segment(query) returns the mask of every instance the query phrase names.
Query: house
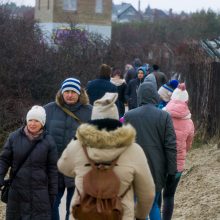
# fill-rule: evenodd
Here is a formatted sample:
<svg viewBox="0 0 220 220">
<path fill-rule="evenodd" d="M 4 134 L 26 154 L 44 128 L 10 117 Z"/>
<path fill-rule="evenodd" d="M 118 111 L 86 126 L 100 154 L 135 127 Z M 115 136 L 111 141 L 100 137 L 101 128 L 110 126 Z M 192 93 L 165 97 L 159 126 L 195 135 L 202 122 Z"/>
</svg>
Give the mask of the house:
<svg viewBox="0 0 220 220">
<path fill-rule="evenodd" d="M 102 35 L 104 38 L 111 39 L 111 26 L 112 4 L 112 0 L 36 0 L 35 7 L 35 18 L 39 23 L 40 27 L 46 35 L 49 40 L 56 30 L 60 28 L 68 28 L 73 25 L 84 29 L 89 32 L 96 33 Z"/>
<path fill-rule="evenodd" d="M 147 20 L 152 22 L 156 20 L 157 19 L 165 18 L 169 16 L 168 14 L 167 14 L 163 11 L 159 9 L 152 9 L 148 4 L 148 6 L 143 14 L 143 20 Z"/>
<path fill-rule="evenodd" d="M 131 4 L 127 3 L 123 3 L 119 5 L 112 5 L 112 21 L 114 22 L 123 23 L 127 22 L 138 21 L 142 20 L 141 12 L 140 14 Z"/>
</svg>

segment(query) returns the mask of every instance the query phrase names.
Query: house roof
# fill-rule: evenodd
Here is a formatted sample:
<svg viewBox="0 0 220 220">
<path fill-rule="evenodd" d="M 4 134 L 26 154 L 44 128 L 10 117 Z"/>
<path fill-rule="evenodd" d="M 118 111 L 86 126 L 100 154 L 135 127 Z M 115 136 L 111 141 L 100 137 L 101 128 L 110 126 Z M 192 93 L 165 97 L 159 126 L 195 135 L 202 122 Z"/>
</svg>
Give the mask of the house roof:
<svg viewBox="0 0 220 220">
<path fill-rule="evenodd" d="M 159 9 L 153 9 L 149 7 L 151 6 L 148 6 L 145 11 L 144 14 L 146 16 L 156 16 L 154 15 L 161 17 L 167 17 L 167 14 L 163 11 Z"/>
<path fill-rule="evenodd" d="M 218 58 L 219 60 L 220 56 L 220 36 L 218 39 L 208 40 L 201 40 L 201 45 L 205 51 L 208 55 L 214 58 Z"/>
<path fill-rule="evenodd" d="M 123 3 L 120 5 L 113 5 L 113 10 L 112 8 L 113 13 L 117 14 L 117 16 L 119 16 L 124 13 L 131 7 L 132 7 L 132 9 L 136 11 L 136 10 L 131 4 L 127 3 Z"/>
</svg>

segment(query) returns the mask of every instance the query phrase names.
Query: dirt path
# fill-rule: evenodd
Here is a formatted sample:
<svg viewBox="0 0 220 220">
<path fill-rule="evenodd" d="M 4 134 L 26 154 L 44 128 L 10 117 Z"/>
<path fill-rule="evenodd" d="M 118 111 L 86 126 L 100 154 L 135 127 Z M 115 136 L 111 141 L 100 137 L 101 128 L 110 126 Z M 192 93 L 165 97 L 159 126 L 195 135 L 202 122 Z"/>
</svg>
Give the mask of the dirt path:
<svg viewBox="0 0 220 220">
<path fill-rule="evenodd" d="M 177 191 L 175 199 L 175 210 L 173 220 L 220 220 L 220 149 L 217 148 L 217 145 L 212 145 L 210 146 L 206 145 L 201 148 L 192 150 L 187 156 L 186 169 L 179 185 Z"/>
</svg>

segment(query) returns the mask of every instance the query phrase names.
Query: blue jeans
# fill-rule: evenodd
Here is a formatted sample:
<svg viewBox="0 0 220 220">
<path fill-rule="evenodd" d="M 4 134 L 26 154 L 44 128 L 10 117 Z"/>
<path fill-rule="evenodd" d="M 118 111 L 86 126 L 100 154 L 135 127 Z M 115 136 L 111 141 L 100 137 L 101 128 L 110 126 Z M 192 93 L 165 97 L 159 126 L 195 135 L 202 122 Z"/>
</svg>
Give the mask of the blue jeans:
<svg viewBox="0 0 220 220">
<path fill-rule="evenodd" d="M 58 190 L 58 194 L 56 196 L 55 202 L 53 208 L 52 216 L 52 220 L 60 220 L 59 210 L 59 206 L 65 190 L 65 186 L 64 188 L 59 188 Z M 70 205 L 72 197 L 74 193 L 74 187 L 69 187 L 71 188 L 67 188 L 66 205 L 66 215 L 65 220 L 69 220 L 70 210 Z"/>
<path fill-rule="evenodd" d="M 176 190 L 177 187 L 181 177 L 182 173 L 180 172 L 175 174 L 175 180 L 171 183 L 167 184 L 167 182 L 163 191 L 163 204 L 162 219 L 165 220 L 171 220 L 172 218 L 173 211 L 174 207 L 174 197 Z"/>
<path fill-rule="evenodd" d="M 150 212 L 149 218 L 151 220 L 161 220 L 160 209 L 158 205 L 158 201 L 160 197 L 161 193 L 162 192 L 156 192 L 156 193 L 153 205 Z M 149 219 L 148 218 L 145 219 L 147 220 Z"/>
</svg>

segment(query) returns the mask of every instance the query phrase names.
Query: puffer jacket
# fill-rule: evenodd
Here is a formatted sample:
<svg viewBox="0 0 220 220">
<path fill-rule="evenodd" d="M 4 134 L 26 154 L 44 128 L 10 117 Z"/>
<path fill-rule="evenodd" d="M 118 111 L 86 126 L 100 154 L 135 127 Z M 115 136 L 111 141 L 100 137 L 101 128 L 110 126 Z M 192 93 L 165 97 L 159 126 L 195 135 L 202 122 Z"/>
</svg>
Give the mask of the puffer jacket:
<svg viewBox="0 0 220 220">
<path fill-rule="evenodd" d="M 155 189 L 153 181 L 144 152 L 138 144 L 134 143 L 135 135 L 135 129 L 130 125 L 125 125 L 121 127 L 118 127 L 113 130 L 109 131 L 106 129 L 102 129 L 97 126 L 90 124 L 82 124 L 77 131 L 77 136 L 78 140 L 72 140 L 63 153 L 58 162 L 58 169 L 66 175 L 74 177 L 75 175 L 75 184 L 81 195 L 83 192 L 83 177 L 92 167 L 86 166 L 89 162 L 83 150 L 82 145 L 88 146 L 87 147 L 88 154 L 90 158 L 98 163 L 103 162 L 112 161 L 118 157 L 117 164 L 113 169 L 120 179 L 120 190 L 119 195 L 122 195 L 130 185 L 132 185 L 131 189 L 126 193 L 122 200 L 122 203 L 124 210 L 123 220 L 133 220 L 135 218 L 145 219 L 151 208 L 153 202 Z M 79 195 L 76 191 L 72 200 L 72 205 L 76 204 L 79 199 Z M 136 211 L 134 207 L 134 194 L 137 196 Z"/>
<path fill-rule="evenodd" d="M 157 105 L 159 100 L 159 96 L 155 87 L 151 82 L 145 82 L 140 85 L 138 92 L 138 103 L 139 107 L 127 112 L 124 117 L 124 122 L 129 123 L 136 129 L 137 135 L 136 140 L 138 144 L 142 147 L 148 160 L 149 165 L 153 176 L 157 192 L 160 192 L 164 186 L 167 174 L 174 175 L 177 169 L 176 164 L 176 140 L 175 133 L 171 117 L 170 117 L 169 113 L 157 108 Z"/>
<path fill-rule="evenodd" d="M 51 207 L 58 189 L 58 178 L 56 162 L 57 162 L 57 149 L 53 138 L 44 131 L 37 140 L 34 141 L 35 147 L 14 178 L 9 193 L 9 199 L 7 205 L 6 216 L 6 220 L 24 219 L 27 220 L 51 220 Z M 4 146 L 0 156 L 0 181 L 2 182 L 10 166 L 13 173 L 15 171 L 31 147 L 33 143 L 29 140 L 22 127 L 9 135 L 9 137 Z"/>
<path fill-rule="evenodd" d="M 186 156 L 187 153 L 191 147 L 194 135 L 194 125 L 192 120 L 191 119 L 191 114 L 189 109 L 187 103 L 177 100 L 171 100 L 164 109 L 165 110 L 170 113 L 173 123 L 176 135 L 177 149 L 177 166 L 178 172 L 182 172 L 184 168 Z"/>
<path fill-rule="evenodd" d="M 82 89 L 79 99 L 79 102 L 73 105 L 67 105 L 64 101 L 61 92 L 59 91 L 56 96 L 56 102 L 52 102 L 44 106 L 47 115 L 46 120 L 46 128 L 51 136 L 53 137 L 56 143 L 58 151 L 58 157 L 60 157 L 63 151 L 69 142 L 75 137 L 76 131 L 80 123 L 73 118 L 62 110 L 57 104 L 57 102 L 62 106 L 66 108 L 75 114 L 82 122 L 86 122 L 91 119 L 92 106 L 89 103 L 88 97 L 84 89 Z M 74 187 L 74 181 L 72 178 L 64 177 L 59 172 L 59 187 Z"/>
</svg>

